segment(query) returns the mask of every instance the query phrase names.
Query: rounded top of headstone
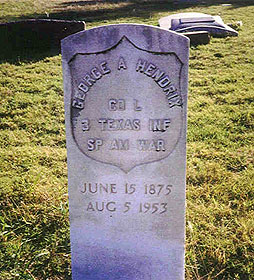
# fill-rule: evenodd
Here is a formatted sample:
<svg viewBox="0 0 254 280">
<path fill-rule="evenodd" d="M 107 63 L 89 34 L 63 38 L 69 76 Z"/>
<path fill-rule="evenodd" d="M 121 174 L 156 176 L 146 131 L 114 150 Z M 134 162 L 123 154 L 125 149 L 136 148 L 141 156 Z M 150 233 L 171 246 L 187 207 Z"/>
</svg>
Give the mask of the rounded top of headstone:
<svg viewBox="0 0 254 280">
<path fill-rule="evenodd" d="M 64 60 L 68 62 L 77 54 L 83 54 L 104 52 L 114 47 L 125 37 L 134 45 L 141 50 L 146 50 L 155 53 L 178 53 L 178 56 L 181 61 L 185 61 L 188 55 L 189 39 L 186 37 L 173 31 L 169 31 L 161 28 L 147 25 L 135 24 L 117 24 L 113 25 L 102 26 L 79 32 L 67 37 L 61 41 L 63 61 Z M 181 45 L 181 51 L 179 54 L 179 45 Z"/>
</svg>

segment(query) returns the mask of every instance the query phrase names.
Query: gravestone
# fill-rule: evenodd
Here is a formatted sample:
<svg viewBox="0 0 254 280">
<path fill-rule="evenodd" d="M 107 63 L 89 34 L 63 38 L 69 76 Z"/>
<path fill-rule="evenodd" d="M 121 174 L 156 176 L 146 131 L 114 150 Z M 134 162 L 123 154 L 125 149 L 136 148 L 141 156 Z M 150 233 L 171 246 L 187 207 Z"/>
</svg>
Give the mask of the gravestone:
<svg viewBox="0 0 254 280">
<path fill-rule="evenodd" d="M 5 56 L 9 56 L 13 55 L 13 52 L 18 52 L 34 50 L 42 50 L 54 48 L 60 51 L 60 41 L 64 38 L 72 34 L 85 30 L 85 22 L 81 21 L 68 21 L 64 20 L 42 19 L 31 19 L 27 20 L 14 22 L 2 23 L 0 25 L 0 56 L 4 53 Z"/>
<path fill-rule="evenodd" d="M 211 35 L 215 37 L 238 36 L 238 32 L 225 24 L 220 16 L 214 16 L 206 14 L 194 12 L 183 13 L 173 14 L 159 19 L 159 26 L 167 30 L 171 30 L 180 33 L 186 33 L 202 31 L 206 31 Z"/>
<path fill-rule="evenodd" d="M 130 24 L 122 24 L 99 27 L 72 35 L 62 40 L 62 58 L 64 78 L 67 148 L 72 266 L 73 280 L 148 280 L 184 280 L 185 184 L 187 80 L 188 70 L 188 38 L 173 32 L 150 26 Z"/>
<path fill-rule="evenodd" d="M 210 32 L 202 31 L 197 31 L 195 32 L 183 32 L 182 34 L 190 39 L 190 45 L 196 46 L 202 44 L 208 44 L 210 41 L 211 37 L 209 33 Z"/>
</svg>

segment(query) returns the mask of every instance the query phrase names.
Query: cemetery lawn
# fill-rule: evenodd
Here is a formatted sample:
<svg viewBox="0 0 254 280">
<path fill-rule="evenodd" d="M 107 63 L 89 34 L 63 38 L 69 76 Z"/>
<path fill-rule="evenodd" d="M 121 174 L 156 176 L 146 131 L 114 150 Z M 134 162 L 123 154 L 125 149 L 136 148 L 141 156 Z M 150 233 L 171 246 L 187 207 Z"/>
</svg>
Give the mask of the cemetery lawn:
<svg viewBox="0 0 254 280">
<path fill-rule="evenodd" d="M 202 279 L 249 280 L 254 279 L 254 171 L 253 167 L 254 147 L 254 25 L 253 21 L 254 7 L 253 1 L 230 0 L 231 6 L 222 6 L 219 1 L 211 1 L 199 6 L 174 8 L 170 1 L 79 1 L 70 3 L 66 0 L 0 0 L 1 22 L 14 21 L 29 18 L 47 18 L 85 20 L 88 29 L 100 25 L 116 23 L 142 23 L 157 26 L 158 19 L 171 13 L 196 11 L 216 15 L 220 14 L 225 22 L 243 21 L 238 38 L 212 39 L 210 44 L 190 48 L 187 161 L 187 205 L 186 228 L 186 279 Z M 0 229 L 0 280 L 18 279 L 41 280 L 71 279 L 67 184 L 67 175 L 61 57 L 54 51 L 47 51 L 38 53 L 30 51 L 26 54 L 16 54 L 0 60 Z"/>
</svg>

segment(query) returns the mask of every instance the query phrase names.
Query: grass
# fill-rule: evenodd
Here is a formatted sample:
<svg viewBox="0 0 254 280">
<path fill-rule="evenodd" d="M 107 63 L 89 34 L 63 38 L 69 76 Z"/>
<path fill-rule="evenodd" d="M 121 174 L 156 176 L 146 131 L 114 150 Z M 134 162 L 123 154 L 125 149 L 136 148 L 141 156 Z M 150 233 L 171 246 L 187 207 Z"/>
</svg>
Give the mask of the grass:
<svg viewBox="0 0 254 280">
<path fill-rule="evenodd" d="M 195 11 L 221 15 L 225 22 L 244 21 L 238 38 L 213 39 L 209 45 L 192 47 L 190 53 L 188 127 L 187 217 L 186 228 L 186 279 L 254 280 L 254 173 L 253 168 L 254 144 L 254 80 L 253 76 L 254 62 L 254 26 L 253 22 L 254 4 L 249 1 L 230 1 L 232 6 L 221 6 L 219 1 L 208 1 L 202 5 L 175 8 L 170 1 L 78 1 L 72 4 L 65 0 L 28 0 L 24 1 L 0 0 L 0 18 L 2 22 L 19 20 L 27 18 L 59 18 L 85 20 L 88 28 L 105 24 L 125 22 L 156 25 L 159 18 L 171 12 Z M 0 280 L 25 279 L 47 280 L 70 279 L 70 253 L 67 190 L 67 177 L 61 59 L 60 55 L 49 52 L 43 53 L 30 53 L 25 57 L 15 57 L 1 61 L 0 72 L 0 96 L 1 100 L 0 113 L 0 229 Z"/>
</svg>

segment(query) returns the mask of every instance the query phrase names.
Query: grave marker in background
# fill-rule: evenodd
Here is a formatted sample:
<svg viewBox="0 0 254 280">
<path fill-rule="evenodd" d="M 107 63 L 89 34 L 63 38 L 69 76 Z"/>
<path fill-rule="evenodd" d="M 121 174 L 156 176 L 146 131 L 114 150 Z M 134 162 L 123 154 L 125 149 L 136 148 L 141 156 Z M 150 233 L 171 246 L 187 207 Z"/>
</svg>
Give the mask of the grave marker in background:
<svg viewBox="0 0 254 280">
<path fill-rule="evenodd" d="M 62 53 L 64 80 L 67 146 L 72 263 L 73 280 L 120 280 L 148 279 L 161 280 L 184 280 L 185 171 L 186 145 L 186 121 L 188 54 L 188 39 L 181 35 L 154 27 L 130 24 L 123 24 L 94 28 L 68 37 L 62 41 Z"/>
<path fill-rule="evenodd" d="M 28 53 L 32 50 L 44 51 L 50 49 L 55 49 L 60 51 L 60 41 L 64 38 L 68 36 L 77 32 L 85 30 L 85 22 L 81 21 L 54 20 L 52 19 L 30 19 L 21 21 L 4 23 L 0 23 L 0 56 L 10 57 L 14 53 Z"/>
</svg>

